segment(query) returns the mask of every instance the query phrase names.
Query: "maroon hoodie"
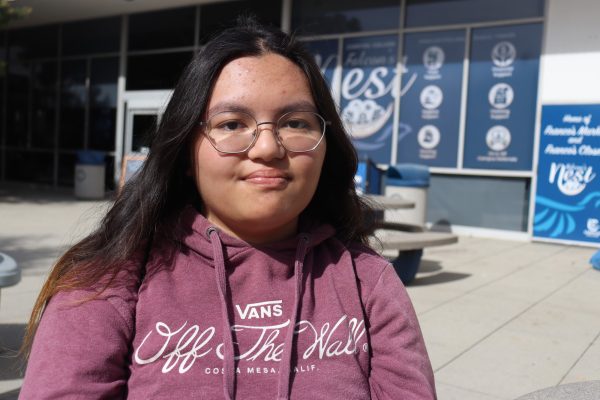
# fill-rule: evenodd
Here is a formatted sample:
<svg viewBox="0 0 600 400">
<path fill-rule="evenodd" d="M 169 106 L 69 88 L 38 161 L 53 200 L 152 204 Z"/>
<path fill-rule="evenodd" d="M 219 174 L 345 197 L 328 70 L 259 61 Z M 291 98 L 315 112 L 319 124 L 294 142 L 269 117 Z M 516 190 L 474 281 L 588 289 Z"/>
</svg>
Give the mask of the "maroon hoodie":
<svg viewBox="0 0 600 400">
<path fill-rule="evenodd" d="M 362 245 L 345 245 L 335 238 L 331 226 L 304 227 L 296 238 L 264 246 L 251 246 L 216 229 L 202 216 L 189 208 L 184 213 L 182 226 L 186 232 L 180 246 L 169 251 L 155 249 L 146 265 L 143 280 L 139 273 L 123 270 L 113 286 L 96 299 L 77 302 L 94 292 L 81 290 L 61 293 L 53 298 L 45 311 L 35 338 L 20 398 L 25 399 L 235 399 L 385 399 L 402 400 L 435 398 L 434 378 L 417 319 L 404 287 L 389 263 Z"/>
</svg>

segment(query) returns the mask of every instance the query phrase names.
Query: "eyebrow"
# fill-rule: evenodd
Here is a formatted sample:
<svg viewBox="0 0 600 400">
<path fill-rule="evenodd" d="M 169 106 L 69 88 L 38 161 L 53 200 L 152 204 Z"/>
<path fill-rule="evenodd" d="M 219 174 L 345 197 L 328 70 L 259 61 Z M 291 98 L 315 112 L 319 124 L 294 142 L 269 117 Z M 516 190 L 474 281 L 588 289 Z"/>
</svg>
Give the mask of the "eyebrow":
<svg viewBox="0 0 600 400">
<path fill-rule="evenodd" d="M 252 110 L 248 107 L 239 103 L 233 102 L 220 102 L 215 105 L 208 110 L 207 114 L 209 117 L 217 113 L 226 111 L 243 112 L 248 114 L 253 115 Z M 281 115 L 292 111 L 306 111 L 317 112 L 316 106 L 312 103 L 307 101 L 298 101 L 296 102 L 288 103 L 276 109 L 277 114 Z"/>
</svg>

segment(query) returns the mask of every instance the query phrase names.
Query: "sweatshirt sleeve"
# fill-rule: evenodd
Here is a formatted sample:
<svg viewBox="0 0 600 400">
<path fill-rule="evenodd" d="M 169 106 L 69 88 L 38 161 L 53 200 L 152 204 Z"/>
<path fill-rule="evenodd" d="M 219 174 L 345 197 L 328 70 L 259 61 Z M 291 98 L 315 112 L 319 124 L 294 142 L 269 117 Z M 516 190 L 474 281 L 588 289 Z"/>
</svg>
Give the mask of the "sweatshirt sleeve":
<svg viewBox="0 0 600 400">
<path fill-rule="evenodd" d="M 82 302 L 91 293 L 82 291 L 74 291 L 66 293 L 60 293 L 53 297 L 44 312 L 34 340 L 20 396 L 20 400 L 37 399 L 117 399 L 126 397 L 126 385 L 128 374 L 128 350 L 133 330 L 133 310 L 131 304 L 119 296 L 107 296 Z"/>
<path fill-rule="evenodd" d="M 436 398 L 433 372 L 416 315 L 405 288 L 391 265 L 387 265 L 384 269 L 365 306 L 368 320 L 371 351 L 371 368 L 369 380 L 372 398 L 379 400 L 393 400 L 397 399 L 410 400 L 427 400 Z"/>
</svg>

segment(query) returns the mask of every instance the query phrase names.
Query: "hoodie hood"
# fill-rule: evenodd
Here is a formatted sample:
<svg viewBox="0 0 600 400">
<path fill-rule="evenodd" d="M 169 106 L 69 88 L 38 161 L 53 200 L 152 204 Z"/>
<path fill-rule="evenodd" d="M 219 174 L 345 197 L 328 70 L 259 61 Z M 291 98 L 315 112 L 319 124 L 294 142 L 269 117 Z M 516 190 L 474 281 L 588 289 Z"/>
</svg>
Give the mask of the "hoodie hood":
<svg viewBox="0 0 600 400">
<path fill-rule="evenodd" d="M 301 217 L 298 226 L 298 232 L 295 237 L 263 245 L 253 245 L 224 232 L 209 221 L 194 208 L 190 206 L 184 209 L 181 217 L 182 235 L 181 242 L 188 248 L 206 258 L 212 259 L 213 251 L 210 238 L 207 232 L 209 228 L 213 227 L 217 230 L 226 253 L 226 259 L 233 261 L 239 254 L 250 250 L 264 252 L 270 255 L 293 257 L 302 237 L 308 237 L 308 250 L 309 250 L 335 235 L 335 230 L 330 224 L 321 224 L 310 219 Z"/>
</svg>

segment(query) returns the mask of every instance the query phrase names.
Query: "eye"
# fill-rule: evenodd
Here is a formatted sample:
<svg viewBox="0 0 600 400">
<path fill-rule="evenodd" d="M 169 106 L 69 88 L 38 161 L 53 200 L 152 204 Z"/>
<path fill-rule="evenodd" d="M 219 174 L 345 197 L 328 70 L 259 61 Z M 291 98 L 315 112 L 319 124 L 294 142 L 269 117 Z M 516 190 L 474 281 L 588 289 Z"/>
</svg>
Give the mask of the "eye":
<svg viewBox="0 0 600 400">
<path fill-rule="evenodd" d="M 216 126 L 213 128 L 221 131 L 228 132 L 237 132 L 247 130 L 247 124 L 240 120 L 229 120 L 221 122 Z"/>
<path fill-rule="evenodd" d="M 294 118 L 295 119 L 291 119 L 284 121 L 283 122 L 281 128 L 285 129 L 300 130 L 304 130 L 309 129 L 310 125 L 306 120 L 302 119 Z"/>
</svg>

